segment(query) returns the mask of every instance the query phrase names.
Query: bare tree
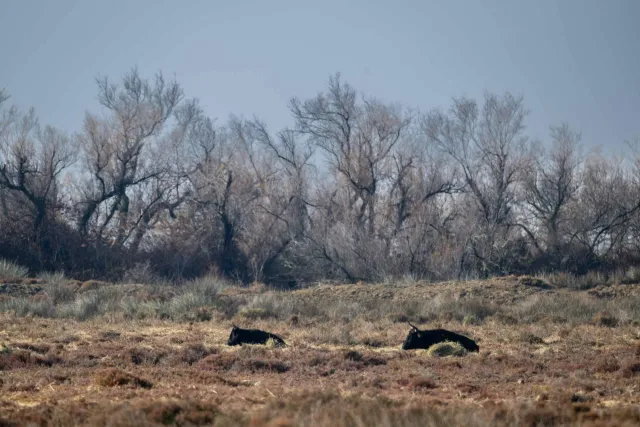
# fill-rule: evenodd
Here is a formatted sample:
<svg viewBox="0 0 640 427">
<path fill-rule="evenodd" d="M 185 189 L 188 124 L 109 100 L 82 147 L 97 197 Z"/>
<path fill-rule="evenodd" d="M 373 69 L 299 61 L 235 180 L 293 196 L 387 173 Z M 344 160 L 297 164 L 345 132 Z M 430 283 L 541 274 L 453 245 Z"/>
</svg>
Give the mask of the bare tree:
<svg viewBox="0 0 640 427">
<path fill-rule="evenodd" d="M 500 259 L 504 251 L 513 216 L 513 208 L 516 202 L 518 182 L 521 178 L 521 172 L 526 169 L 529 158 L 526 145 L 527 139 L 524 135 L 524 120 L 528 112 L 524 107 L 522 97 L 515 97 L 508 93 L 501 97 L 486 92 L 482 110 L 478 106 L 476 101 L 464 98 L 454 99 L 453 105 L 447 113 L 436 109 L 424 117 L 422 125 L 428 140 L 453 159 L 460 169 L 472 204 L 471 213 L 477 216 L 468 218 L 478 223 L 479 231 L 469 242 L 474 255 L 481 263 L 483 271 L 502 270 Z"/>
<path fill-rule="evenodd" d="M 215 132 L 205 132 L 192 145 L 195 163 L 195 167 L 189 176 L 190 183 L 193 193 L 186 215 L 193 219 L 190 224 L 193 232 L 198 234 L 193 239 L 206 255 L 218 264 L 222 273 L 245 281 L 252 280 L 251 267 L 255 268 L 257 263 L 255 259 L 251 260 L 251 245 L 247 246 L 251 235 L 260 228 L 256 219 L 259 202 L 265 198 L 273 176 L 270 167 L 257 150 L 255 141 L 245 135 L 243 125 L 240 121 L 232 119 L 228 127 L 216 129 Z M 277 238 L 279 234 L 275 233 L 273 237 Z"/>
<path fill-rule="evenodd" d="M 89 232 L 99 241 L 109 238 L 112 244 L 122 248 L 130 237 L 136 235 L 133 246 L 137 246 L 152 218 L 162 209 L 172 210 L 175 206 L 164 197 L 169 191 L 162 181 L 170 175 L 168 158 L 160 146 L 163 134 L 163 128 L 183 98 L 182 88 L 174 81 L 167 82 L 161 74 L 156 75 L 154 83 L 140 77 L 136 68 L 125 75 L 121 86 L 111 83 L 106 77 L 98 79 L 99 101 L 108 114 L 103 118 L 87 113 L 81 138 L 84 164 L 88 176 L 80 190 L 80 198 L 78 202 L 78 227 L 82 235 L 87 236 Z M 142 198 L 141 187 L 146 187 L 151 193 Z M 136 192 L 138 198 L 133 207 L 131 202 L 132 192 Z M 178 116 L 178 126 L 189 126 L 183 121 Z M 183 199 L 178 193 L 176 200 Z M 131 231 L 139 225 L 138 231 Z"/>
<path fill-rule="evenodd" d="M 46 219 L 50 208 L 55 208 L 58 196 L 58 180 L 62 172 L 70 166 L 75 160 L 75 151 L 68 136 L 50 126 L 40 127 L 38 123 L 33 109 L 5 129 L 0 146 L 0 186 L 17 193 L 24 197 L 31 205 L 35 215 L 33 225 L 35 230 L 39 230 Z"/>
<path fill-rule="evenodd" d="M 2 136 L 6 130 L 9 125 L 13 122 L 16 111 L 16 108 L 12 106 L 9 110 L 5 110 L 3 106 L 10 97 L 8 93 L 7 93 L 5 89 L 0 89 L 0 108 L 2 112 L 2 116 L 0 118 L 0 136 Z"/>
<path fill-rule="evenodd" d="M 378 281 L 405 275 L 436 280 L 458 277 L 553 269 L 585 272 L 594 268 L 619 268 L 640 261 L 640 142 L 630 145 L 635 157 L 618 158 L 595 151 L 583 158 L 580 143 L 581 135 L 566 124 L 551 127 L 549 147 L 528 140 L 524 132 L 527 114 L 522 97 L 485 93 L 483 101 L 455 97 L 449 110 L 434 109 L 416 121 L 414 111 L 360 94 L 337 74 L 330 77 L 326 90 L 308 100 L 292 99 L 289 104 L 294 127 L 271 133 L 263 120 L 233 117 L 221 126 L 207 116 L 196 99 L 186 99 L 179 84 L 160 75 L 145 80 L 134 67 L 116 85 L 106 78 L 97 78 L 100 113 L 86 114 L 81 132 L 73 137 L 50 126 L 41 126 L 33 109 L 26 111 L 8 105 L 9 94 L 0 88 L 0 255 L 22 259 L 35 270 L 60 266 L 81 276 L 103 275 L 117 277 L 133 262 L 143 261 L 162 274 L 184 277 L 202 274 L 211 268 L 245 283 L 256 280 L 281 285 L 324 279 Z"/>
<path fill-rule="evenodd" d="M 401 228 L 403 223 L 410 214 L 409 187 L 407 176 L 414 165 L 414 154 L 402 149 L 413 136 L 410 131 L 413 115 L 397 106 L 366 98 L 359 101 L 355 90 L 347 83 L 340 82 L 340 74 L 330 77 L 328 91 L 304 102 L 294 97 L 290 103 L 290 109 L 296 123 L 296 131 L 305 137 L 325 155 L 329 175 L 324 180 L 331 186 L 323 189 L 313 202 L 314 229 L 308 237 L 316 252 L 313 256 L 324 259 L 350 280 L 368 277 L 379 277 L 385 274 L 388 254 L 392 246 L 391 238 L 394 231 Z M 389 226 L 390 219 L 396 226 Z"/>
<path fill-rule="evenodd" d="M 640 213 L 636 212 L 631 218 L 628 224 L 626 224 L 626 235 L 621 239 L 620 248 L 621 253 L 615 254 L 625 258 L 620 261 L 627 263 L 637 263 L 640 258 Z M 640 199 L 640 136 L 625 142 L 632 155 L 632 173 L 630 178 L 631 182 L 632 190 L 636 198 Z"/>
<path fill-rule="evenodd" d="M 149 248 L 164 274 L 180 277 L 185 275 L 201 274 L 221 258 L 225 261 L 217 265 L 223 273 L 230 274 L 234 261 L 234 231 L 233 213 L 229 202 L 230 190 L 235 179 L 229 167 L 230 151 L 226 149 L 226 129 L 217 127 L 214 120 L 206 116 L 196 101 L 187 101 L 175 110 L 175 125 L 167 137 L 161 140 L 157 153 L 164 153 L 166 172 L 161 175 L 161 179 L 154 178 L 147 181 L 144 186 L 160 186 L 155 192 L 141 191 L 141 195 L 164 194 L 156 203 L 143 203 L 150 211 L 148 217 L 151 221 L 145 234 L 150 242 Z M 221 264 L 229 267 L 225 270 Z"/>
<path fill-rule="evenodd" d="M 217 135 L 213 121 L 205 116 L 197 100 L 190 100 L 183 103 L 174 110 L 174 124 L 170 131 L 158 140 L 150 151 L 149 156 L 160 172 L 133 189 L 131 200 L 131 211 L 132 225 L 123 243 L 130 239 L 130 250 L 136 252 L 144 238 L 157 234 L 163 234 L 167 227 L 166 221 L 169 217 L 175 221 L 181 206 L 191 198 L 193 194 L 190 177 L 211 153 Z"/>
<path fill-rule="evenodd" d="M 533 162 L 524 180 L 524 201 L 533 220 L 533 228 L 520 222 L 519 225 L 524 229 L 538 251 L 557 256 L 567 238 L 567 222 L 572 219 L 567 216 L 569 204 L 574 201 L 580 186 L 580 170 L 582 161 L 579 150 L 581 134 L 570 130 L 567 124 L 551 127 L 551 134 L 552 144 L 549 151 L 538 145 L 533 151 Z"/>
<path fill-rule="evenodd" d="M 339 74 L 330 78 L 328 92 L 303 102 L 295 98 L 290 102 L 290 108 L 295 119 L 298 131 L 305 135 L 326 154 L 331 169 L 341 176 L 352 192 L 350 207 L 358 210 L 356 217 L 358 225 L 366 228 L 369 234 L 374 234 L 376 223 L 376 199 L 382 183 L 388 176 L 388 169 L 392 160 L 392 150 L 402 139 L 411 122 L 411 117 L 404 114 L 399 108 L 373 100 L 364 100 L 361 106 L 357 102 L 355 90 L 348 84 L 341 82 Z"/>
<path fill-rule="evenodd" d="M 60 175 L 73 164 L 76 158 L 76 152 L 72 139 L 62 132 L 50 126 L 41 127 L 33 109 L 23 113 L 13 107 L 3 113 L 0 123 L 0 186 L 5 192 L 2 198 L 4 216 L 13 223 L 14 229 L 30 224 L 25 230 L 27 240 L 33 241 L 40 252 L 41 262 L 45 262 L 43 250 L 48 244 L 50 225 L 55 220 L 60 208 Z M 3 100 L 9 99 L 5 94 Z"/>
<path fill-rule="evenodd" d="M 594 268 L 593 262 L 609 262 L 617 249 L 623 244 L 628 232 L 628 226 L 640 210 L 640 197 L 633 178 L 634 171 L 627 168 L 621 159 L 608 158 L 599 153 L 595 152 L 588 157 L 585 163 L 582 184 L 575 203 L 571 204 L 571 226 L 570 242 L 579 245 L 588 259 L 573 261 L 580 263 L 574 268 L 580 268 L 584 271 L 590 268 Z"/>
</svg>

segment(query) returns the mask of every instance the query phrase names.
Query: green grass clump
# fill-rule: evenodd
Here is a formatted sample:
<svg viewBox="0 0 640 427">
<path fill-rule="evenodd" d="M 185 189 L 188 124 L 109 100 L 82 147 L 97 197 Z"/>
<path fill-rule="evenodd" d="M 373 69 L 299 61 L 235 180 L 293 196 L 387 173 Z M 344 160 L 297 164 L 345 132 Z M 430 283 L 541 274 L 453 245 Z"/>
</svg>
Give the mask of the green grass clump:
<svg viewBox="0 0 640 427">
<path fill-rule="evenodd" d="M 272 349 L 276 348 L 278 345 L 278 344 L 274 339 L 270 338 L 266 341 L 265 345 L 267 348 Z"/>
<path fill-rule="evenodd" d="M 427 350 L 427 354 L 431 357 L 447 357 L 451 356 L 460 357 L 467 355 L 467 350 L 458 343 L 454 342 L 442 342 L 436 344 L 432 346 Z"/>
</svg>

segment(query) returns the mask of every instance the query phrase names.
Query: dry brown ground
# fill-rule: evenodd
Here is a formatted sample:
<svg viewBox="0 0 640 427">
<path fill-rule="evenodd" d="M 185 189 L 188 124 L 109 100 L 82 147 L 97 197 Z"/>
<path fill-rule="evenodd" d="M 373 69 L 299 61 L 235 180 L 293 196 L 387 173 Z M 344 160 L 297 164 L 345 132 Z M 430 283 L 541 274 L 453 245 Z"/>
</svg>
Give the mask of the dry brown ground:
<svg viewBox="0 0 640 427">
<path fill-rule="evenodd" d="M 155 320 L 127 320 L 115 315 L 83 322 L 65 319 L 20 318 L 0 313 L 0 425 L 161 425 L 412 425 L 640 425 L 640 328 L 635 323 L 614 327 L 592 324 L 572 326 L 547 321 L 528 325 L 511 325 L 491 319 L 478 325 L 442 320 L 423 325 L 457 330 L 477 340 L 481 352 L 460 357 L 432 357 L 424 351 L 403 352 L 400 348 L 409 326 L 386 318 L 358 317 L 348 325 L 356 345 L 339 345 L 347 325 L 338 320 L 322 322 L 312 318 L 252 320 L 241 318 L 242 326 L 266 329 L 282 336 L 290 346 L 283 349 L 254 346 L 230 348 L 225 345 L 232 322 L 218 316 L 207 322 L 183 323 Z M 413 285 L 408 287 L 351 285 L 317 287 L 296 292 L 308 303 L 329 305 L 350 300 L 361 303 L 420 298 L 428 300 L 446 294 L 489 298 L 496 305 L 511 304 L 539 293 L 556 292 L 501 280 L 438 285 Z M 588 291 L 601 298 L 622 298 L 638 292 L 640 285 Z M 251 290 L 227 289 L 228 295 L 264 292 L 258 288 Z"/>
</svg>

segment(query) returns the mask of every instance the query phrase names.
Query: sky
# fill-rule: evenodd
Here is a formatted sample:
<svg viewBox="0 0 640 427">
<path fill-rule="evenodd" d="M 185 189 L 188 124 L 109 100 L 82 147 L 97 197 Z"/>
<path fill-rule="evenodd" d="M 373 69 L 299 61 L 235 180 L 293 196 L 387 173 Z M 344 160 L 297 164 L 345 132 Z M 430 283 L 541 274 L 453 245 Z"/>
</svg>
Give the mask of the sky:
<svg viewBox="0 0 640 427">
<path fill-rule="evenodd" d="M 618 149 L 626 141 L 640 136 L 640 0 L 394 0 L 324 0 L 320 1 L 250 0 L 224 1 L 104 0 L 0 0 L 0 88 L 4 87 L 19 107 L 35 107 L 42 121 L 72 132 L 79 130 L 86 111 L 98 112 L 96 76 L 105 76 L 117 80 L 134 65 L 147 77 L 161 70 L 167 76 L 175 75 L 188 97 L 198 97 L 207 114 L 223 123 L 231 114 L 264 119 L 272 131 L 293 125 L 287 106 L 291 97 L 310 98 L 326 88 L 329 76 L 340 71 L 342 78 L 364 94 L 424 111 L 451 106 L 452 97 L 469 96 L 480 100 L 485 90 L 502 94 L 505 90 L 523 96 L 531 115 L 527 118 L 527 134 L 533 138 L 547 139 L 549 126 L 563 122 L 582 132 L 584 143 Z"/>
</svg>

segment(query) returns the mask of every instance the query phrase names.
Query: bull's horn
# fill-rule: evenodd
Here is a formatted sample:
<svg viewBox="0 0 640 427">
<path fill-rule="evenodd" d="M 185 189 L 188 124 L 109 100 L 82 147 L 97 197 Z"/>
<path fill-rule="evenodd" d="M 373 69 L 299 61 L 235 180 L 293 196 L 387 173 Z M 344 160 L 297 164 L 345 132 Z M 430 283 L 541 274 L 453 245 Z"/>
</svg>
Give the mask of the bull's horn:
<svg viewBox="0 0 640 427">
<path fill-rule="evenodd" d="M 414 325 L 410 322 L 407 321 L 408 324 L 414 329 L 419 330 L 419 328 Z"/>
</svg>

